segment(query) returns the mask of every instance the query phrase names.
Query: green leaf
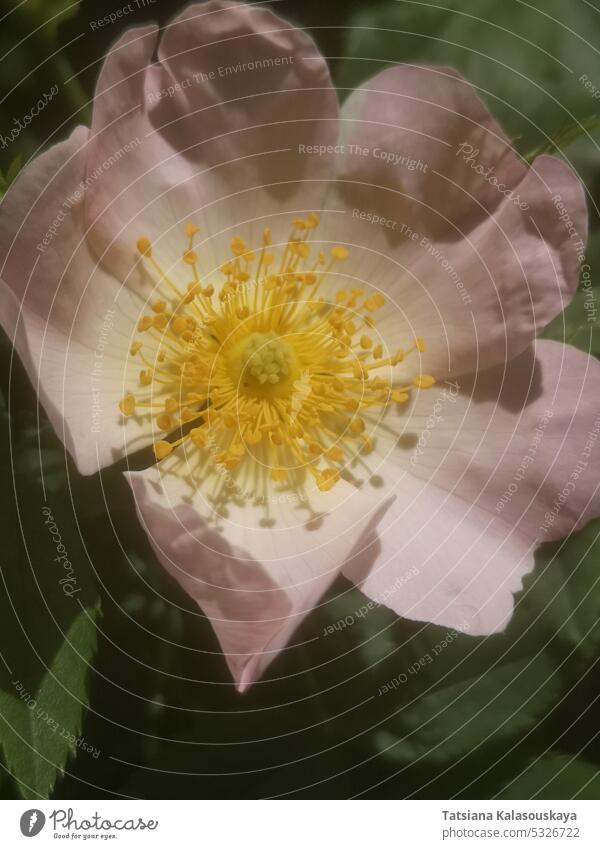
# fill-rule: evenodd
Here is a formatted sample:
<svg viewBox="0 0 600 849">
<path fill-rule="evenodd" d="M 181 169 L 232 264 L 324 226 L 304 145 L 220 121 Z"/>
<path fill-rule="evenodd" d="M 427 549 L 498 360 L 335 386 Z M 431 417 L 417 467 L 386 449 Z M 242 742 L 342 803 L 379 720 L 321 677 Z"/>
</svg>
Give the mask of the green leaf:
<svg viewBox="0 0 600 849">
<path fill-rule="evenodd" d="M 17 176 L 21 169 L 22 165 L 22 159 L 21 154 L 17 154 L 17 155 L 12 161 L 6 173 L 5 179 L 7 188 L 12 183 Z"/>
<path fill-rule="evenodd" d="M 600 289 L 589 289 L 585 291 L 580 290 L 575 295 L 572 301 L 563 312 L 554 319 L 545 329 L 543 333 L 543 338 L 550 339 L 572 345 L 595 356 L 600 356 Z"/>
<path fill-rule="evenodd" d="M 81 539 L 67 488 L 44 491 L 42 474 L 37 476 L 16 471 L 12 476 L 14 455 L 26 456 L 28 445 L 21 440 L 9 440 L 7 415 L 3 414 L 0 435 L 2 442 L 2 460 L 0 509 L 6 521 L 0 566 L 0 750 L 7 768 L 16 781 L 20 794 L 26 798 L 47 798 L 72 753 L 83 750 L 95 758 L 93 741 L 80 739 L 83 713 L 87 701 L 86 683 L 96 644 L 97 596 L 85 548 Z"/>
<path fill-rule="evenodd" d="M 569 651 L 575 649 L 580 657 L 587 661 L 597 657 L 597 648 L 600 643 L 600 573 L 597 566 L 600 561 L 600 519 L 589 523 L 585 529 L 562 542 L 545 545 L 538 553 L 536 570 L 525 581 L 525 587 L 521 602 L 525 617 L 532 621 L 539 617 L 539 627 L 545 631 L 547 638 L 552 636 Z"/>
<path fill-rule="evenodd" d="M 503 789 L 497 798 L 506 799 L 584 799 L 597 800 L 600 795 L 600 768 L 576 757 L 553 752 L 549 752 L 531 763 Z"/>
<path fill-rule="evenodd" d="M 428 63 L 454 67 L 476 86 L 492 111 L 511 135 L 519 140 L 520 149 L 525 152 L 546 141 L 567 121 L 582 121 L 594 111 L 597 101 L 581 79 L 583 75 L 592 76 L 598 61 L 589 35 L 597 31 L 597 12 L 590 3 L 566 4 L 561 0 L 534 0 L 530 4 L 515 0 L 450 0 L 443 4 L 427 5 L 411 0 L 397 3 L 381 2 L 361 9 L 349 20 L 350 28 L 341 52 L 344 57 L 337 68 L 336 81 L 343 88 L 353 88 L 385 67 L 402 62 Z"/>
<path fill-rule="evenodd" d="M 56 38 L 58 28 L 63 22 L 76 15 L 79 8 L 79 0 L 27 0 L 25 7 L 25 11 L 35 26 L 42 26 L 45 35 L 49 38 Z"/>
<path fill-rule="evenodd" d="M 562 126 L 550 139 L 539 145 L 526 155 L 525 158 L 530 164 L 538 156 L 544 154 L 552 154 L 561 151 L 565 149 L 581 137 L 588 135 L 600 126 L 600 115 L 596 114 L 589 116 L 581 121 L 567 121 Z"/>
<path fill-rule="evenodd" d="M 393 728 L 388 727 L 376 736 L 376 744 L 384 757 L 400 763 L 413 764 L 418 759 L 426 758 L 429 762 L 441 765 L 454 763 L 458 758 L 474 754 L 479 748 L 499 750 L 508 743 L 517 741 L 534 726 L 536 722 L 556 700 L 560 691 L 560 684 L 551 658 L 543 654 L 514 658 L 514 652 L 486 669 L 484 644 L 470 657 L 465 638 L 461 638 L 454 653 L 451 667 L 446 669 L 449 659 L 433 655 L 431 650 L 425 653 L 423 670 L 411 673 L 408 665 L 405 670 L 408 680 L 389 695 L 385 694 L 379 697 L 395 699 L 397 713 Z M 489 648 L 502 642 L 501 638 L 488 638 Z"/>
<path fill-rule="evenodd" d="M 375 729 L 371 743 L 387 765 L 408 765 L 437 770 L 464 757 L 493 757 L 515 743 L 530 731 L 556 701 L 563 686 L 554 657 L 539 648 L 546 642 L 538 634 L 522 635 L 531 614 L 519 615 L 506 633 L 483 638 L 467 636 L 451 629 L 398 619 L 387 608 L 375 606 L 357 590 L 328 605 L 327 620 L 341 627 L 325 639 L 339 642 L 330 650 L 336 658 L 345 657 L 354 645 L 350 660 L 343 669 L 364 670 L 360 678 L 361 698 L 370 697 L 370 721 Z M 376 724 L 375 717 L 380 717 L 381 727 Z M 365 616 L 356 612 L 369 609 Z"/>
</svg>

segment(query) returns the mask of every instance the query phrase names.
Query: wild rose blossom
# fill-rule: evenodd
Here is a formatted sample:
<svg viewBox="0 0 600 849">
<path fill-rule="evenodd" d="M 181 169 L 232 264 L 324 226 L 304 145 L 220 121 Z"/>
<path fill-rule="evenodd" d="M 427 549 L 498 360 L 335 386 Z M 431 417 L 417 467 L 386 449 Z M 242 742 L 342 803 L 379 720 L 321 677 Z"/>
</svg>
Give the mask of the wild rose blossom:
<svg viewBox="0 0 600 849">
<path fill-rule="evenodd" d="M 542 155 L 527 167 L 470 86 L 450 68 L 391 66 L 351 94 L 341 109 L 325 63 L 309 36 L 261 7 L 214 1 L 189 7 L 159 35 L 154 25 L 127 31 L 110 52 L 99 75 L 91 123 L 29 163 L 4 198 L 0 218 L 1 316 L 54 427 L 84 475 L 151 444 L 157 461 L 144 472 L 127 472 L 139 517 L 162 564 L 210 618 L 239 691 L 257 680 L 340 573 L 399 615 L 481 635 L 503 630 L 540 541 L 563 537 L 597 514 L 599 364 L 581 351 L 536 337 L 575 292 L 587 227 L 583 187 L 560 159 Z M 557 204 L 568 213 L 573 232 L 566 229 Z"/>
</svg>

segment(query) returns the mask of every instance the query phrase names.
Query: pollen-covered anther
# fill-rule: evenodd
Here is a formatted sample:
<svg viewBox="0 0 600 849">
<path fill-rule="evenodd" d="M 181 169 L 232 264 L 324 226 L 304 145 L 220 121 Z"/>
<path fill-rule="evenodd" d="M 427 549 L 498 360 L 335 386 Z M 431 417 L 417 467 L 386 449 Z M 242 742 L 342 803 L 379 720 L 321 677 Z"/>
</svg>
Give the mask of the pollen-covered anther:
<svg viewBox="0 0 600 849">
<path fill-rule="evenodd" d="M 160 440 L 155 442 L 153 446 L 154 453 L 157 460 L 161 460 L 166 458 L 171 453 L 173 449 L 172 444 L 164 440 Z"/>
<path fill-rule="evenodd" d="M 150 239 L 146 237 L 142 237 L 137 240 L 136 246 L 138 251 L 141 255 L 146 257 L 150 257 L 152 253 L 152 245 Z"/>
<path fill-rule="evenodd" d="M 430 375 L 424 374 L 420 374 L 413 379 L 413 383 L 417 388 L 424 389 L 432 387 L 435 383 L 435 378 Z"/>
<path fill-rule="evenodd" d="M 135 412 L 136 404 L 135 397 L 130 393 L 129 393 L 123 397 L 119 403 L 119 408 L 123 415 L 127 417 L 132 416 Z"/>
</svg>

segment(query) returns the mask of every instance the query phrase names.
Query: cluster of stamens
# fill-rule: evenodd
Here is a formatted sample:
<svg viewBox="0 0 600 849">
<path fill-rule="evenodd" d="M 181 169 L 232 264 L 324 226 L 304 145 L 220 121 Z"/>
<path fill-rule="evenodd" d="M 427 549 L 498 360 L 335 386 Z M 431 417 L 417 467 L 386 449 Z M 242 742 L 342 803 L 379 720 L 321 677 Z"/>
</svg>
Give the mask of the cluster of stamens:
<svg viewBox="0 0 600 849">
<path fill-rule="evenodd" d="M 328 252 L 314 250 L 308 237 L 319 223 L 316 214 L 295 221 L 287 243 L 278 251 L 272 244 L 271 231 L 265 229 L 260 249 L 252 249 L 237 235 L 231 242 L 231 257 L 220 267 L 220 286 L 202 279 L 194 238 L 199 229 L 192 224 L 186 225 L 187 246 L 181 256 L 192 278 L 183 289 L 157 263 L 149 239 L 138 239 L 138 250 L 161 293 L 137 323 L 139 338 L 131 344 L 130 354 L 140 359 L 139 388 L 126 394 L 119 404 L 123 416 L 150 416 L 164 436 L 153 444 L 156 458 L 161 461 L 182 445 L 200 452 L 202 460 L 232 472 L 247 463 L 274 480 L 297 486 L 308 471 L 321 491 L 330 490 L 353 457 L 371 452 L 374 443 L 364 416 L 408 401 L 411 389 L 433 386 L 433 377 L 419 373 L 408 385 L 394 386 L 393 369 L 412 351 L 424 351 L 423 339 L 417 338 L 410 349 L 388 353 L 376 336 L 374 314 L 386 303 L 380 291 L 366 295 L 361 288 L 338 289 L 332 298 L 322 295 L 323 284 L 335 265 L 349 256 L 346 248 L 337 245 Z"/>
</svg>

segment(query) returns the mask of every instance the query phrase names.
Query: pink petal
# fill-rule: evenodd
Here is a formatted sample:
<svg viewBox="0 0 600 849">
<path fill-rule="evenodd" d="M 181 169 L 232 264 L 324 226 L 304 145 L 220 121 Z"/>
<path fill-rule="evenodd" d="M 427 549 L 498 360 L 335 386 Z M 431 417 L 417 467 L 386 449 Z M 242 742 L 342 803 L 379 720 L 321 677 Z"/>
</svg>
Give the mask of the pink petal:
<svg viewBox="0 0 600 849">
<path fill-rule="evenodd" d="M 326 65 L 309 36 L 262 8 L 215 1 L 189 7 L 167 27 L 159 47 L 160 62 L 151 64 L 157 38 L 154 26 L 127 31 L 106 58 L 96 91 L 88 171 L 93 171 L 103 161 L 127 147 L 127 153 L 90 187 L 88 206 L 91 235 L 98 253 L 125 277 L 135 257 L 135 243 L 140 234 L 164 243 L 163 255 L 170 246 L 169 230 L 181 227 L 190 217 L 201 226 L 203 235 L 211 237 L 263 211 L 310 209 L 317 205 L 331 171 L 331 157 L 323 156 L 318 165 L 298 150 L 299 143 L 328 145 L 337 135 L 337 99 Z M 177 246 L 164 264 L 168 267 L 181 254 L 181 247 Z M 235 69 L 251 62 L 260 64 L 252 70 Z"/>
<path fill-rule="evenodd" d="M 491 214 L 486 214 L 473 229 L 439 238 L 430 237 L 413 222 L 398 215 L 381 223 L 374 216 L 382 214 L 374 192 L 370 206 L 348 208 L 329 217 L 339 221 L 328 237 L 338 238 L 350 247 L 353 262 L 340 271 L 351 275 L 346 284 L 360 287 L 366 284 L 378 287 L 388 300 L 388 310 L 377 315 L 377 329 L 391 347 L 409 347 L 415 335 L 425 338 L 428 352 L 420 359 L 419 369 L 440 379 L 449 374 L 460 374 L 488 368 L 518 355 L 570 301 L 576 289 L 587 233 L 586 207 L 583 186 L 566 164 L 554 156 L 539 156 L 518 185 L 520 198 L 529 206 L 525 211 L 504 197 Z"/>
<path fill-rule="evenodd" d="M 139 517 L 162 564 L 209 617 L 219 640 L 238 690 L 242 692 L 260 677 L 340 572 L 345 560 L 352 556 L 358 562 L 362 562 L 364 543 L 359 545 L 361 539 L 373 537 L 375 526 L 389 505 L 389 500 L 366 496 L 341 480 L 329 493 L 308 490 L 308 502 L 302 503 L 290 492 L 273 493 L 266 512 L 264 505 L 257 508 L 249 499 L 241 506 L 229 505 L 226 517 L 217 521 L 200 491 L 191 498 L 188 485 L 178 476 L 163 474 L 159 466 L 145 471 L 126 474 L 134 493 Z"/>
<path fill-rule="evenodd" d="M 344 105 L 342 115 L 345 125 L 345 155 L 341 171 L 342 178 L 365 183 L 364 188 L 348 186 L 348 190 L 359 206 L 358 197 L 372 202 L 372 186 L 381 186 L 385 190 L 379 193 L 378 204 L 392 215 L 431 235 L 443 233 L 455 225 L 468 230 L 500 204 L 502 195 L 478 174 L 466 159 L 475 150 L 475 164 L 481 164 L 510 188 L 515 187 L 525 175 L 526 167 L 518 158 L 509 141 L 471 85 L 451 68 L 402 65 L 384 70 L 354 91 Z M 464 144 L 470 146 L 459 153 L 459 147 Z"/>
<path fill-rule="evenodd" d="M 79 126 L 67 141 L 56 145 L 25 167 L 3 200 L 0 221 L 0 321 L 13 341 L 54 427 L 84 474 L 92 473 L 127 452 L 148 443 L 152 436 L 131 420 L 125 428 L 117 406 L 127 384 L 136 379 L 126 352 L 143 302 L 121 286 L 97 265 L 85 240 L 83 225 L 84 194 L 81 187 L 88 131 Z"/>
<path fill-rule="evenodd" d="M 521 589 L 523 576 L 533 568 L 535 547 L 542 542 L 563 537 L 600 514 L 600 448 L 599 443 L 600 421 L 595 400 L 600 392 L 600 363 L 578 350 L 552 342 L 540 341 L 535 347 L 508 365 L 460 382 L 460 391 L 451 383 L 419 393 L 403 425 L 399 416 L 396 429 L 400 436 L 396 446 L 389 442 L 380 472 L 398 498 L 378 528 L 382 555 L 370 569 L 359 566 L 345 571 L 371 597 L 382 601 L 402 616 L 441 624 L 477 635 L 500 631 L 512 616 L 513 594 Z M 398 581 L 409 573 L 409 581 Z"/>
</svg>

